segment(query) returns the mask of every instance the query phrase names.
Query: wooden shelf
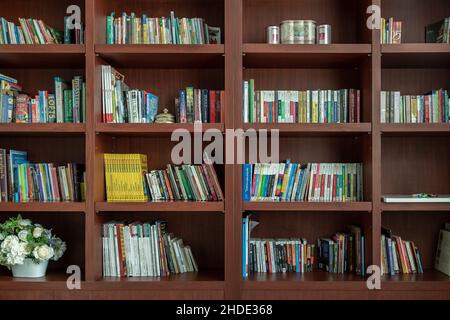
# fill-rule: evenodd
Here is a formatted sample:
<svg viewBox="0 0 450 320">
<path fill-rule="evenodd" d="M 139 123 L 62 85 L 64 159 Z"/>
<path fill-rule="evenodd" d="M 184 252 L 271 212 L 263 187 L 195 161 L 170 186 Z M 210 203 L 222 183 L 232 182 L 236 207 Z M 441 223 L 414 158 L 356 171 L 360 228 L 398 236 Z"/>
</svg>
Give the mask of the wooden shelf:
<svg viewBox="0 0 450 320">
<path fill-rule="evenodd" d="M 303 273 L 279 273 L 275 274 L 263 273 L 250 274 L 249 278 L 243 281 L 243 286 L 244 290 L 367 290 L 365 279 L 359 276 L 351 274 L 336 274 L 325 272 L 321 270 L 314 270 L 313 272 Z"/>
<path fill-rule="evenodd" d="M 430 124 L 381 124 L 380 129 L 383 135 L 392 136 L 413 136 L 436 135 L 450 135 L 450 123 L 432 123 Z"/>
<path fill-rule="evenodd" d="M 332 68 L 355 67 L 359 66 L 363 60 L 371 54 L 371 46 L 368 44 L 343 44 L 321 45 L 292 45 L 284 44 L 276 45 L 253 43 L 245 43 L 243 46 L 244 62 L 244 68 L 314 68 L 323 67 Z"/>
<path fill-rule="evenodd" d="M 450 211 L 450 203 L 381 203 L 381 210 L 384 212 L 424 212 L 445 211 Z"/>
<path fill-rule="evenodd" d="M 312 211 L 347 212 L 371 212 L 372 208 L 372 202 L 350 202 L 344 203 L 340 202 L 332 203 L 303 202 L 302 202 L 243 202 L 243 211 L 253 211 L 257 212 L 270 211 L 303 211 L 308 212 Z"/>
<path fill-rule="evenodd" d="M 67 135 L 80 135 L 85 133 L 85 124 L 58 124 L 54 123 L 46 124 L 33 123 L 29 124 L 17 123 L 13 123 L 3 124 L 3 122 L 0 126 L 0 135 L 29 135 L 27 136 L 52 135 L 64 136 Z"/>
<path fill-rule="evenodd" d="M 383 45 L 381 46 L 382 56 L 382 68 L 446 68 L 450 67 L 450 44 L 439 44 L 417 43 L 409 43 L 407 44 L 395 44 Z"/>
<path fill-rule="evenodd" d="M 65 212 L 84 213 L 85 209 L 85 203 L 81 202 L 48 202 L 44 203 L 40 202 L 18 203 L 4 202 L 0 202 L 0 212 Z"/>
<path fill-rule="evenodd" d="M 95 45 L 95 52 L 106 61 L 116 67 L 143 68 L 202 68 L 219 68 L 223 67 L 224 61 L 224 45 Z"/>
<path fill-rule="evenodd" d="M 133 203 L 119 203 L 97 202 L 95 206 L 97 212 L 152 212 L 156 211 L 173 212 L 224 212 L 224 202 L 155 202 Z"/>
<path fill-rule="evenodd" d="M 31 68 L 35 69 L 44 68 L 84 68 L 85 62 L 85 45 L 48 44 L 50 45 L 0 45 L 0 66 L 2 67 L 6 66 L 10 68 Z"/>
<path fill-rule="evenodd" d="M 436 270 L 432 269 L 425 269 L 423 274 L 402 274 L 391 276 L 386 275 L 382 276 L 382 290 L 405 290 L 442 291 L 450 291 L 450 277 Z"/>
<path fill-rule="evenodd" d="M 116 124 L 96 123 L 96 133 L 111 135 L 132 136 L 144 136 L 148 135 L 155 136 L 164 136 L 171 135 L 175 130 L 179 129 L 186 130 L 192 133 L 194 132 L 194 124 L 181 124 L 177 123 L 173 124 Z M 207 123 L 201 125 L 202 132 L 212 129 L 218 130 L 224 132 L 224 124 L 205 124 Z"/>
<path fill-rule="evenodd" d="M 36 278 L 15 278 L 11 276 L 11 272 L 9 270 L 3 271 L 0 277 L 0 298 L 2 294 L 1 291 L 12 290 L 67 290 L 67 280 L 68 274 L 65 273 L 65 270 L 59 269 L 48 269 L 46 277 Z M 81 274 L 85 274 L 82 271 Z"/>
<path fill-rule="evenodd" d="M 314 135 L 326 136 L 329 135 L 333 136 L 336 135 L 343 135 L 366 134 L 371 133 L 371 123 L 361 123 L 339 124 L 285 124 L 281 123 L 271 124 L 256 123 L 252 124 L 244 124 L 243 126 L 244 130 L 252 129 L 259 130 L 271 130 L 278 129 L 281 136 L 291 136 Z"/>
</svg>

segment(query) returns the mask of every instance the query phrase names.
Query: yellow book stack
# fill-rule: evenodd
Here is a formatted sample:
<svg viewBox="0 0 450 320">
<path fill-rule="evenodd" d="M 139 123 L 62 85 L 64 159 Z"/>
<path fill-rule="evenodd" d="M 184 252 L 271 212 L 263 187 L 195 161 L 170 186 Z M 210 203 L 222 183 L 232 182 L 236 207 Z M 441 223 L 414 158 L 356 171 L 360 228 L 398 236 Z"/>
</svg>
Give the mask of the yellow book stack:
<svg viewBox="0 0 450 320">
<path fill-rule="evenodd" d="M 106 191 L 108 202 L 140 202 L 147 201 L 148 197 L 145 191 L 144 176 L 147 171 L 147 156 L 142 154 L 104 154 Z"/>
</svg>

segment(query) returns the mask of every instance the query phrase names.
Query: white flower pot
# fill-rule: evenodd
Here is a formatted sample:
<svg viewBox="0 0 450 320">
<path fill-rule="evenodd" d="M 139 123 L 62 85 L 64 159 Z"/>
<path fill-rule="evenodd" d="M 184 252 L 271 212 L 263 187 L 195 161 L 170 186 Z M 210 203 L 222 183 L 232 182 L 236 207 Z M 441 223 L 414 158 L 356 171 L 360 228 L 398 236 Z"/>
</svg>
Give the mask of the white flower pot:
<svg viewBox="0 0 450 320">
<path fill-rule="evenodd" d="M 25 259 L 23 264 L 19 265 L 15 265 L 11 267 L 12 271 L 14 277 L 33 278 L 37 278 L 45 276 L 48 264 L 48 260 L 37 263 L 33 262 L 33 260 L 29 258 Z"/>
</svg>

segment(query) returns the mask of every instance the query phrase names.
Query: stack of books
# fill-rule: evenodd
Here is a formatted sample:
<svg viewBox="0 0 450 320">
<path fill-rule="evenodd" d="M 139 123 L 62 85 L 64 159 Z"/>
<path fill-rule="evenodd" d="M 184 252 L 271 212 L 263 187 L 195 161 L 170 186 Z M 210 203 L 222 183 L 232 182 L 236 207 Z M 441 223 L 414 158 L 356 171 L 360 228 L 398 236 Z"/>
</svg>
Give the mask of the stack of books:
<svg viewBox="0 0 450 320">
<path fill-rule="evenodd" d="M 337 233 L 330 238 L 322 238 L 318 240 L 318 258 L 318 268 L 327 272 L 340 274 L 349 273 L 353 273 L 359 275 L 364 276 L 365 272 L 365 238 L 359 226 L 349 226 L 347 233 Z"/>
<path fill-rule="evenodd" d="M 450 122 L 450 105 L 449 92 L 446 90 L 440 89 L 438 90 L 433 90 L 430 94 L 424 95 L 403 95 L 398 91 L 381 91 L 381 123 L 446 123 Z"/>
<path fill-rule="evenodd" d="M 381 39 L 381 44 L 401 44 L 402 40 L 402 22 L 400 21 L 396 21 L 395 22 L 393 18 L 386 19 L 381 17 L 381 29 L 380 33 Z"/>
<path fill-rule="evenodd" d="M 16 26 L 13 22 L 8 21 L 2 17 L 0 17 L 0 44 L 63 44 L 84 44 L 84 26 L 82 23 L 72 26 L 67 22 L 69 18 L 67 15 L 64 19 L 64 33 L 46 25 L 42 20 L 27 18 L 18 18 L 20 26 Z"/>
<path fill-rule="evenodd" d="M 109 202 L 140 202 L 147 201 L 148 197 L 144 181 L 144 176 L 147 171 L 147 156 L 142 154 L 104 154 L 105 177 L 107 200 Z"/>
<path fill-rule="evenodd" d="M 450 42 L 450 17 L 448 17 L 438 22 L 426 26 L 426 43 L 444 43 L 449 44 Z"/>
<path fill-rule="evenodd" d="M 381 270 L 382 274 L 392 275 L 399 274 L 404 274 L 423 273 L 423 266 L 421 260 L 421 256 L 417 247 L 413 242 L 404 240 L 399 236 L 393 235 L 391 229 L 382 228 L 381 245 L 381 257 L 382 263 Z"/>
<path fill-rule="evenodd" d="M 128 224 L 121 222 L 112 222 L 104 224 L 102 228 L 103 260 L 103 275 L 106 277 L 165 277 L 171 274 L 178 274 L 198 271 L 198 267 L 191 250 L 190 246 L 185 246 L 182 239 L 176 237 L 171 233 L 167 233 L 167 226 L 166 222 L 157 221 L 153 223 L 136 223 Z"/>
<path fill-rule="evenodd" d="M 58 166 L 51 163 L 29 163 L 26 152 L 22 151 L 0 149 L 0 180 L 1 202 L 13 202 L 17 203 L 38 202 L 84 201 L 85 197 L 85 174 L 84 165 L 71 163 L 64 165 Z"/>
<path fill-rule="evenodd" d="M 315 245 L 310 243 L 305 239 L 300 238 L 288 239 L 261 239 L 250 237 L 251 229 L 255 226 L 255 222 L 251 220 L 250 215 L 242 219 L 243 238 L 242 275 L 244 279 L 253 273 L 285 273 L 289 272 L 304 273 L 313 271 L 315 255 Z"/>
<path fill-rule="evenodd" d="M 223 201 L 223 196 L 222 191 L 215 171 L 213 165 L 185 165 L 179 166 L 167 165 L 167 170 L 153 170 L 146 174 L 147 185 L 150 195 L 151 201 Z"/>
<path fill-rule="evenodd" d="M 175 98 L 176 121 L 179 123 L 221 123 L 221 112 L 224 105 L 224 91 L 203 89 L 196 89 L 192 87 L 188 87 L 184 90 L 179 90 L 179 97 Z"/>
<path fill-rule="evenodd" d="M 175 17 L 175 13 L 171 10 L 170 17 L 147 17 L 145 14 L 138 18 L 133 12 L 130 16 L 125 13 L 117 17 L 113 12 L 106 20 L 106 34 L 107 44 L 183 44 L 190 45 L 221 44 L 221 28 L 208 26 L 202 18 L 181 18 Z"/>
<path fill-rule="evenodd" d="M 55 88 L 54 94 L 44 90 L 39 91 L 37 95 L 31 96 L 24 92 L 16 79 L 0 74 L 0 123 L 84 123 L 86 120 L 86 86 L 82 76 L 75 76 L 70 84 L 60 77 L 54 77 Z"/>
<path fill-rule="evenodd" d="M 360 122 L 361 108 L 361 103 L 360 90 L 352 89 L 328 90 L 309 90 L 305 91 L 281 90 L 271 90 L 255 91 L 254 79 L 243 82 L 243 115 L 244 123 L 356 123 Z"/>
<path fill-rule="evenodd" d="M 261 163 L 253 165 L 249 164 L 243 164 L 243 201 L 263 201 L 312 202 L 340 202 L 363 201 L 363 167 L 362 163 L 322 163 L 298 164 L 287 161 L 286 163 L 274 164 L 267 164 Z"/>
<path fill-rule="evenodd" d="M 179 166 L 167 165 L 167 169 L 163 170 L 152 170 L 148 172 L 147 167 L 147 156 L 140 154 L 104 154 L 105 166 L 105 173 L 107 197 L 108 202 L 127 202 L 158 201 L 223 201 L 223 195 L 218 178 L 214 169 L 213 165 L 208 164 L 198 165 L 185 165 Z"/>
</svg>

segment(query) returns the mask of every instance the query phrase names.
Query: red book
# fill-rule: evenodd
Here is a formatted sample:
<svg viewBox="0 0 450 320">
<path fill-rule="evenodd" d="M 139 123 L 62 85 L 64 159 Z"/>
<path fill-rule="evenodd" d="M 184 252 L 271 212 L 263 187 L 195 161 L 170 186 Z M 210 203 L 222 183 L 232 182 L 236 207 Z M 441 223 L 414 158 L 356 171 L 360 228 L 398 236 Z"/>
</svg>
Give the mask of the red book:
<svg viewBox="0 0 450 320">
<path fill-rule="evenodd" d="M 337 177 L 335 174 L 333 177 L 333 184 L 332 197 L 332 201 L 336 201 L 337 200 L 336 197 L 336 191 Z"/>
<path fill-rule="evenodd" d="M 169 198 L 170 200 L 174 200 L 172 189 L 169 181 L 168 176 L 166 171 L 163 171 L 164 181 L 165 179 L 165 184 L 167 188 L 169 194 Z"/>
<path fill-rule="evenodd" d="M 122 250 L 122 240 L 123 242 L 121 231 L 121 225 L 119 224 L 115 224 L 114 226 L 116 230 L 118 247 L 119 261 L 119 273 L 120 277 L 125 277 L 124 260 L 125 262 L 124 254 Z M 131 236 L 132 238 L 132 229 L 130 225 L 130 230 Z"/>
<path fill-rule="evenodd" d="M 28 201 L 33 201 L 33 180 L 31 176 L 31 170 L 30 166 L 27 165 L 26 170 L 27 175 L 28 189 Z"/>
<path fill-rule="evenodd" d="M 210 114 L 209 116 L 210 118 L 210 123 L 216 123 L 216 91 L 210 89 L 209 94 L 210 109 L 209 107 Z"/>
<path fill-rule="evenodd" d="M 269 102 L 265 100 L 264 101 L 264 116 L 266 121 L 264 122 L 269 123 Z"/>
<path fill-rule="evenodd" d="M 219 123 L 223 122 L 224 117 L 223 116 L 225 104 L 225 91 L 219 91 L 220 93 L 220 99 L 215 99 L 219 102 L 218 103 L 216 107 L 216 119 L 217 123 Z"/>
<path fill-rule="evenodd" d="M 206 177 L 206 181 L 207 183 L 212 196 L 212 200 L 215 201 L 219 200 L 218 199 L 216 193 L 212 184 L 211 178 L 209 175 L 205 164 L 202 164 L 201 171 L 202 169 L 202 174 Z"/>
<path fill-rule="evenodd" d="M 427 95 L 424 98 L 425 103 L 424 104 L 424 109 L 425 119 L 424 123 L 429 123 L 430 121 L 430 109 L 429 111 L 430 105 L 430 97 L 431 96 Z"/>
<path fill-rule="evenodd" d="M 17 97 L 16 103 L 15 122 L 18 123 L 28 123 L 29 121 L 29 99 L 28 95 L 24 94 L 19 94 Z"/>
<path fill-rule="evenodd" d="M 268 260 L 268 269 L 269 273 L 273 273 L 272 267 L 272 263 L 271 260 L 272 262 L 270 251 L 270 243 L 267 239 L 266 242 L 266 253 Z"/>
<path fill-rule="evenodd" d="M 410 264 L 408 255 L 405 243 L 403 240 L 401 240 L 402 250 L 404 257 L 407 269 L 408 269 L 408 273 L 412 273 L 411 265 Z"/>
<path fill-rule="evenodd" d="M 54 200 L 55 200 L 59 202 L 61 200 L 60 196 L 59 187 L 57 176 L 57 169 L 52 164 L 51 168 L 51 172 L 53 181 L 52 191 L 53 189 L 54 196 Z"/>
</svg>

